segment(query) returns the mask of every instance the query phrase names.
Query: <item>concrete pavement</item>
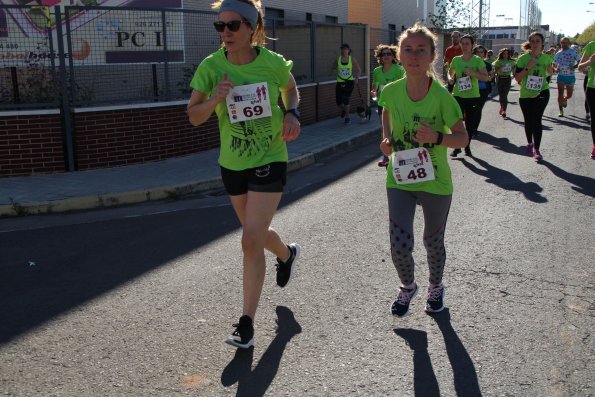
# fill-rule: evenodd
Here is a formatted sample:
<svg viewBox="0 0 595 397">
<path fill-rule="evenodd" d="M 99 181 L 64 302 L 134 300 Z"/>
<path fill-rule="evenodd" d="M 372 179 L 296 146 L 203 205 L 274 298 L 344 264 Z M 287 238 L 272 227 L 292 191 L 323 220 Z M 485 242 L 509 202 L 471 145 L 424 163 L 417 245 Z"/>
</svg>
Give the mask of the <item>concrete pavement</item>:
<svg viewBox="0 0 595 397">
<path fill-rule="evenodd" d="M 166 199 L 177 199 L 190 194 L 194 194 L 222 187 L 217 161 L 219 148 L 188 156 L 142 164 L 82 171 L 8 178 L 0 179 L 0 217 L 45 214 L 110 207 Z M 288 170 L 293 171 L 309 165 L 336 151 L 356 147 L 371 140 L 378 139 L 380 135 L 380 121 L 373 113 L 371 120 L 360 124 L 357 117 L 352 118 L 352 124 L 343 125 L 339 117 L 303 127 L 300 137 L 295 141 L 288 144 L 289 158 Z"/>
</svg>

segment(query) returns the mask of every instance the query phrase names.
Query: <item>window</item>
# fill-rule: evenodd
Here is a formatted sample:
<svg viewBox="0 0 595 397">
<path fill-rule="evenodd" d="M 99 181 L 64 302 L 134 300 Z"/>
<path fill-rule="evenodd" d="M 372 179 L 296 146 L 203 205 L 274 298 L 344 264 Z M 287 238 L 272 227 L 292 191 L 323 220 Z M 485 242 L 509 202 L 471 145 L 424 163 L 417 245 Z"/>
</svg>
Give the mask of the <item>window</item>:
<svg viewBox="0 0 595 397">
<path fill-rule="evenodd" d="M 325 16 L 325 22 L 328 23 L 333 24 L 337 24 L 338 22 L 338 17 L 334 16 L 327 16 L 329 15 Z"/>
<path fill-rule="evenodd" d="M 388 30 L 395 31 L 396 31 L 396 25 L 394 24 L 388 24 Z"/>
<path fill-rule="evenodd" d="M 306 13 L 306 20 L 308 21 L 312 21 L 312 13 Z"/>
<path fill-rule="evenodd" d="M 266 17 L 265 26 L 268 28 L 272 28 L 274 22 L 274 26 L 283 26 L 284 24 L 282 20 L 284 19 L 284 10 L 275 8 L 265 7 L 265 13 Z"/>
</svg>

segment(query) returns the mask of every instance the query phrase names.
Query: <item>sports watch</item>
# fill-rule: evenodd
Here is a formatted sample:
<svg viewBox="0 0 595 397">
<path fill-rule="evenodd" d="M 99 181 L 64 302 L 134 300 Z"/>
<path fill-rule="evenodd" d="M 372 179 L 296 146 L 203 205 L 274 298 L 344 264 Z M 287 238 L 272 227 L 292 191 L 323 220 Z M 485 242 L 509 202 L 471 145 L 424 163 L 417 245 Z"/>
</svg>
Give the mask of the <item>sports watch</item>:
<svg viewBox="0 0 595 397">
<path fill-rule="evenodd" d="M 286 110 L 284 114 L 290 113 L 294 115 L 298 120 L 299 121 L 301 114 L 297 108 L 292 108 L 294 109 L 290 109 Z"/>
</svg>

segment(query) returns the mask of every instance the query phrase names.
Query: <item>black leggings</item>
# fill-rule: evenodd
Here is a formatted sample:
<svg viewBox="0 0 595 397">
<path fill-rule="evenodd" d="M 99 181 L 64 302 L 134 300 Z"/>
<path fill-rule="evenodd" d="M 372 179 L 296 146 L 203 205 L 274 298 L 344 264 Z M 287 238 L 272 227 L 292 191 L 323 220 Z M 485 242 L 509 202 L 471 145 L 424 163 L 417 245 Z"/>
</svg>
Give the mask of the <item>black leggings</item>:
<svg viewBox="0 0 595 397">
<path fill-rule="evenodd" d="M 586 98 L 590 109 L 595 109 L 595 88 L 592 88 L 588 87 L 586 93 Z M 591 130 L 593 145 L 595 145 L 595 122 L 594 117 L 591 117 L 590 123 L 591 127 Z"/>
<path fill-rule="evenodd" d="M 469 138 L 469 142 L 465 148 L 469 148 L 471 140 L 477 133 L 478 127 L 480 123 L 481 119 L 482 100 L 480 97 L 474 98 L 462 98 L 455 96 L 454 98 L 456 99 L 462 111 L 464 116 L 465 126 L 468 133 Z"/>
<path fill-rule="evenodd" d="M 586 96 L 587 91 L 587 87 L 588 77 L 587 75 L 584 76 L 583 85 L 583 89 L 585 93 L 585 103 L 584 101 L 585 109 L 586 113 L 590 114 L 590 108 L 588 103 L 587 94 Z"/>
<path fill-rule="evenodd" d="M 498 77 L 497 82 L 498 87 L 499 101 L 502 108 L 506 113 L 508 102 L 508 96 L 511 86 L 511 79 L 509 76 L 508 78 L 502 77 Z"/>
<path fill-rule="evenodd" d="M 519 102 L 524 118 L 524 127 L 527 140 L 527 143 L 533 143 L 535 148 L 539 150 L 543 133 L 542 118 L 549 100 L 550 94 L 548 89 L 540 92 L 538 96 L 531 98 L 520 98 Z"/>
</svg>

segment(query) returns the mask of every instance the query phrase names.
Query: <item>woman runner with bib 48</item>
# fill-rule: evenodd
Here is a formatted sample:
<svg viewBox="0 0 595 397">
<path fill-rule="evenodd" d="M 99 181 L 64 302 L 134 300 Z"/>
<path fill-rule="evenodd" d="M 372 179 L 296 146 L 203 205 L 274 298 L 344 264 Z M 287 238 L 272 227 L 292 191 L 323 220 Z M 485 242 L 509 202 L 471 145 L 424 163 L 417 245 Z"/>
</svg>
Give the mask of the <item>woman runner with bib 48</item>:
<svg viewBox="0 0 595 397">
<path fill-rule="evenodd" d="M 191 125 L 201 125 L 215 112 L 218 118 L 221 143 L 219 161 L 223 183 L 242 227 L 243 275 L 243 313 L 235 330 L 225 341 L 235 347 L 248 348 L 254 344 L 254 331 L 253 322 L 265 279 L 265 249 L 277 256 L 277 285 L 285 287 L 293 275 L 301 247 L 294 243 L 287 246 L 270 226 L 280 201 L 285 183 L 288 157 L 286 142 L 296 139 L 300 132 L 298 105 L 299 96 L 295 80 L 291 72 L 293 62 L 285 60 L 282 56 L 264 48 L 265 35 L 261 2 L 257 0 L 224 0 L 213 3 L 213 8 L 218 9 L 218 19 L 214 24 L 223 46 L 200 63 L 191 82 L 193 90 L 187 109 Z M 286 110 L 284 114 L 278 104 L 279 94 Z"/>
<path fill-rule="evenodd" d="M 414 242 L 413 223 L 417 202 L 421 204 L 424 216 L 423 242 L 426 249 L 429 268 L 429 284 L 425 311 L 438 312 L 444 309 L 444 288 L 442 281 L 446 257 L 444 242 L 445 227 L 451 203 L 453 187 L 450 168 L 447 159 L 447 147 L 456 148 L 464 147 L 468 141 L 461 110 L 456 101 L 436 77 L 434 66 L 436 59 L 436 38 L 425 26 L 417 24 L 402 33 L 399 39 L 398 57 L 406 73 L 404 78 L 385 86 L 378 103 L 384 107 L 382 118 L 383 139 L 380 145 L 381 152 L 390 157 L 386 180 L 389 215 L 389 225 L 392 260 L 401 282 L 397 297 L 391 305 L 391 314 L 401 317 L 407 313 L 412 299 L 419 289 L 414 276 L 414 262 L 412 254 Z"/>
</svg>

